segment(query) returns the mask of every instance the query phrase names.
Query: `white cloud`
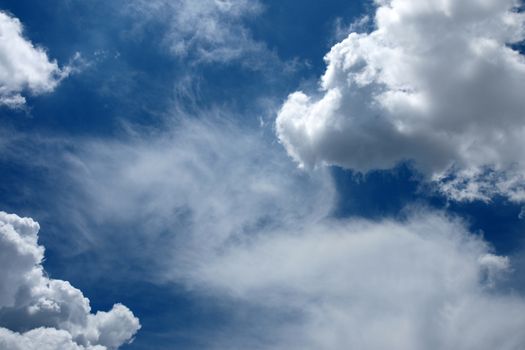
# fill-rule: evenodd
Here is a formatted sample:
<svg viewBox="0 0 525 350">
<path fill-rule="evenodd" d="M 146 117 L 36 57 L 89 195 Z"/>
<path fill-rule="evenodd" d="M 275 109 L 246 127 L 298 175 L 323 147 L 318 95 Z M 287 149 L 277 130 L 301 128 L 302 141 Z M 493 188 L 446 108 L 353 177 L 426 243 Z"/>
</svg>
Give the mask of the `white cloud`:
<svg viewBox="0 0 525 350">
<path fill-rule="evenodd" d="M 262 330 L 241 349 L 400 349 L 517 350 L 525 347 L 525 300 L 498 290 L 498 282 L 510 269 L 510 259 L 496 255 L 482 239 L 469 233 L 461 222 L 435 213 L 411 213 L 408 220 L 386 220 L 375 222 L 365 220 L 327 221 L 334 198 L 332 183 L 324 170 L 307 174 L 297 171 L 269 140 L 253 130 L 239 128 L 225 121 L 185 120 L 163 132 L 130 136 L 127 140 L 76 141 L 75 147 L 68 147 L 68 172 L 77 190 L 72 201 L 64 201 L 62 220 L 80 220 L 73 223 L 89 231 L 90 239 L 103 242 L 106 233 L 119 243 L 118 260 L 137 256 L 150 262 L 145 271 L 134 272 L 135 278 L 183 283 L 189 290 L 265 307 L 266 312 L 293 314 Z M 288 98 L 276 123 L 281 140 L 296 159 L 309 166 L 325 163 L 340 164 L 363 170 L 389 167 L 404 158 L 415 158 L 431 176 L 447 170 L 452 162 L 462 170 L 488 165 L 503 169 L 511 163 L 513 155 L 487 163 L 471 156 L 480 150 L 461 147 L 472 135 L 473 117 L 464 117 L 462 108 L 444 106 L 462 117 L 443 119 L 446 111 L 425 110 L 446 97 L 455 98 L 464 90 L 447 91 L 460 76 L 440 74 L 444 59 L 436 48 L 425 47 L 437 55 L 426 55 L 407 44 L 422 41 L 433 33 L 458 55 L 469 54 L 464 64 L 475 58 L 470 78 L 463 82 L 468 88 L 486 80 L 484 67 L 501 68 L 498 59 L 513 61 L 514 67 L 521 67 L 520 57 L 501 47 L 477 56 L 466 43 L 482 34 L 503 36 L 499 43 L 507 42 L 501 22 L 489 20 L 502 2 L 486 0 L 488 23 L 481 21 L 485 10 L 471 11 L 480 1 L 468 0 L 460 4 L 427 0 L 416 3 L 404 1 L 380 2 L 385 11 L 392 5 L 393 22 L 387 21 L 382 32 L 379 14 L 377 34 L 352 35 L 328 54 L 329 67 L 323 81 L 324 96 L 317 100 L 299 92 Z M 87 299 L 67 282 L 48 278 L 42 269 L 43 249 L 37 242 L 38 223 L 0 212 L 0 349 L 114 349 L 130 339 L 141 325 L 129 310 L 118 303 L 111 311 L 92 314 Z M 210 29 L 222 22 L 220 15 L 183 0 L 189 18 L 211 17 L 174 41 L 181 44 L 180 56 L 192 49 L 213 60 L 233 60 L 231 41 L 214 38 Z M 451 40 L 441 26 L 462 23 L 472 16 L 472 28 Z M 437 72 L 431 71 L 433 79 L 443 78 L 435 89 L 425 74 L 428 62 L 405 62 L 414 56 L 423 59 L 436 58 Z M 213 10 L 229 12 L 244 1 L 206 2 Z M 520 87 L 519 73 L 504 70 L 502 81 L 492 78 L 501 87 L 516 73 L 516 87 Z M 169 2 L 150 2 L 157 15 Z M 487 130 L 490 120 L 481 118 L 476 133 Z M 464 103 L 457 106 L 485 112 L 485 108 Z M 513 19 L 522 15 L 506 13 L 501 4 L 503 18 Z M 501 124 L 495 129 L 507 134 L 511 128 Z M 234 349 L 227 343 L 217 343 L 217 349 Z M 419 93 L 432 95 L 436 100 L 419 99 Z M 503 96 L 498 107 L 511 110 Z M 444 16 L 436 16 L 438 4 L 443 4 Z M 445 143 L 439 130 L 452 135 Z M 239 333 L 234 330 L 226 336 L 234 340 Z M 512 122 L 518 117 L 509 114 L 503 120 Z M 395 14 L 407 19 L 396 23 Z M 238 27 L 226 29 L 227 37 Z M 432 32 L 424 24 L 428 22 L 433 24 Z M 407 22 L 416 28 L 406 29 Z"/>
<path fill-rule="evenodd" d="M 514 10 L 520 3 L 516 0 L 470 0 L 461 2 L 444 0 L 392 0 L 376 1 L 375 30 L 367 34 L 353 33 L 332 48 L 326 56 L 327 68 L 322 78 L 319 95 L 299 91 L 290 95 L 280 110 L 276 122 L 277 134 L 291 156 L 303 166 L 310 167 L 326 164 L 337 165 L 365 172 L 372 169 L 387 169 L 402 161 L 413 160 L 418 168 L 429 177 L 439 180 L 452 175 L 468 181 L 477 176 L 477 185 L 462 189 L 450 182 L 441 189 L 450 193 L 455 190 L 458 199 L 487 198 L 499 192 L 519 201 L 523 191 L 517 187 L 525 171 L 523 152 L 525 136 L 525 101 L 521 93 L 525 90 L 525 58 L 507 45 L 525 39 L 525 13 Z M 480 178 L 487 183 L 479 192 Z"/>
<path fill-rule="evenodd" d="M 205 261 L 226 243 L 249 238 L 251 234 L 262 234 L 277 227 L 285 227 L 302 222 L 305 226 L 327 215 L 331 208 L 334 192 L 328 172 L 320 171 L 314 174 L 306 174 L 296 169 L 279 145 L 265 138 L 261 130 L 240 127 L 209 114 L 207 120 L 182 120 L 164 131 L 117 141 L 99 140 L 85 143 L 68 156 L 68 181 L 73 181 L 72 187 L 79 190 L 71 201 L 67 200 L 62 216 L 77 219 L 89 212 L 88 223 L 80 219 L 73 224 L 87 231 L 86 236 L 93 240 L 100 239 L 101 235 L 123 235 L 118 244 L 130 244 L 130 248 L 125 250 L 131 259 L 147 259 L 149 278 L 184 280 L 187 271 L 200 260 Z M 91 228 L 93 217 L 98 229 Z M 139 249 L 135 245 L 137 241 L 143 242 Z M 101 238 L 102 246 L 107 241 Z M 128 239 L 131 233 L 135 239 Z"/>
<path fill-rule="evenodd" d="M 343 221 L 328 219 L 333 198 L 330 180 L 319 173 L 310 175 L 295 171 L 275 148 L 254 132 L 227 123 L 186 120 L 170 131 L 117 142 L 96 141 L 71 157 L 73 176 L 88 196 L 78 209 L 97 219 L 97 227 L 109 226 L 113 235 L 116 227 L 132 227 L 134 240 L 140 240 L 139 256 L 149 262 L 146 278 L 183 284 L 190 292 L 213 296 L 213 300 L 227 300 L 243 311 L 247 324 L 261 320 L 255 336 L 244 328 L 246 324 L 234 325 L 209 342 L 217 349 L 385 349 L 480 349 L 518 350 L 524 347 L 525 299 L 499 290 L 500 282 L 510 275 L 512 260 L 495 254 L 481 237 L 471 234 L 462 222 L 439 213 L 425 212 L 406 212 L 408 219 L 374 221 L 360 220 Z M 245 310 L 247 304 L 264 311 L 264 315 Z M 125 235 L 117 240 L 122 245 L 131 244 Z M 263 321 L 271 314 L 272 322 Z"/>
<path fill-rule="evenodd" d="M 26 101 L 22 93 L 28 93 L 36 95 L 53 91 L 62 79 L 70 73 L 68 68 L 62 69 L 57 65 L 56 61 L 49 59 L 44 49 L 35 46 L 23 36 L 23 28 L 21 23 L 18 19 L 0 11 L 0 106 L 4 105 L 14 109 L 23 106 Z"/>
<path fill-rule="evenodd" d="M 0 328 L 0 349 L 11 350 L 86 350 L 86 348 L 74 342 L 71 337 L 71 334 L 65 331 L 51 328 L 40 328 L 32 330 L 22 334 L 10 331 L 4 328 Z M 105 350 L 105 348 L 100 346 L 93 347 L 89 347 L 88 350 Z"/>
<path fill-rule="evenodd" d="M 117 304 L 108 312 L 98 312 L 92 315 L 88 299 L 84 297 L 81 291 L 73 287 L 66 281 L 51 279 L 46 275 L 41 264 L 45 248 L 37 244 L 39 225 L 30 218 L 21 218 L 16 215 L 0 212 L 0 264 L 2 268 L 0 272 L 0 349 L 38 349 L 49 350 L 76 349 L 103 350 L 116 349 L 121 345 L 129 341 L 140 327 L 138 319 L 123 305 Z"/>
<path fill-rule="evenodd" d="M 245 348 L 298 349 L 392 349 L 397 350 L 436 349 L 499 349 L 516 350 L 525 347 L 525 336 L 521 330 L 525 327 L 525 299 L 500 292 L 496 287 L 498 279 L 503 277 L 509 268 L 508 258 L 493 255 L 485 242 L 467 231 L 462 223 L 439 214 L 424 212 L 411 214 L 407 221 L 384 220 L 379 222 L 359 220 L 320 223 L 298 231 L 281 231 L 244 243 L 228 246 L 208 263 L 195 270 L 193 277 L 203 290 L 209 290 L 295 316 L 261 330 L 263 340 L 271 341 L 271 346 L 262 346 L 252 339 L 243 344 Z M 219 344 L 216 348 L 232 348 L 227 342 Z"/>
<path fill-rule="evenodd" d="M 173 54 L 179 57 L 189 57 L 194 58 L 195 62 L 214 63 L 225 63 L 233 61 L 240 61 L 244 64 L 256 68 L 264 62 L 258 62 L 262 57 L 276 59 L 263 43 L 254 39 L 250 31 L 245 25 L 246 20 L 259 14 L 262 10 L 262 6 L 258 0 L 206 0 L 202 1 L 180 0 L 171 1 L 161 0 L 148 1 L 140 0 L 125 3 L 125 8 L 140 19 L 154 20 L 160 22 L 166 22 L 169 28 L 165 34 L 163 40 Z"/>
</svg>

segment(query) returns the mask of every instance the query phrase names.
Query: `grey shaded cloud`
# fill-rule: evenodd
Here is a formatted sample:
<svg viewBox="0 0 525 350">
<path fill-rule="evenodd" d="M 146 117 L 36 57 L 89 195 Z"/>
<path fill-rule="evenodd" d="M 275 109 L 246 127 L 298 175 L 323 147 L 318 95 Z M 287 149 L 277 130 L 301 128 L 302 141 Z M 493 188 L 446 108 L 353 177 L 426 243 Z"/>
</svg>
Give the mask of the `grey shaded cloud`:
<svg viewBox="0 0 525 350">
<path fill-rule="evenodd" d="M 33 349 L 56 350 L 62 349 L 103 350 L 115 349 L 130 341 L 140 327 L 139 321 L 127 307 L 116 303 L 109 312 L 92 313 L 88 299 L 84 297 L 81 291 L 73 287 L 66 281 L 52 279 L 47 276 L 41 264 L 44 256 L 44 248 L 37 243 L 39 227 L 38 223 L 29 218 L 22 218 L 16 215 L 0 212 L 0 263 L 2 267 L 0 274 L 0 349 Z"/>
<path fill-rule="evenodd" d="M 439 0 L 420 1 L 395 0 L 391 1 L 376 1 L 375 28 L 371 33 L 353 33 L 332 48 L 325 58 L 327 67 L 318 93 L 295 92 L 288 97 L 277 116 L 276 129 L 278 137 L 289 153 L 301 166 L 337 165 L 364 172 L 374 169 L 388 169 L 403 161 L 415 161 L 416 166 L 430 179 L 446 183 L 441 189 L 455 199 L 487 199 L 496 194 L 502 194 L 518 201 L 523 199 L 522 182 L 524 167 L 522 152 L 525 126 L 524 120 L 525 60 L 520 53 L 509 46 L 525 39 L 525 14 L 517 10 L 520 2 L 515 0 L 473 0 L 458 2 Z M 459 181 L 448 181 L 452 177 Z"/>
<path fill-rule="evenodd" d="M 224 341 L 215 348 L 308 349 L 431 349 L 521 349 L 525 343 L 525 338 L 520 330 L 525 326 L 525 301 L 522 297 L 501 291 L 497 287 L 510 268 L 509 258 L 494 255 L 486 242 L 470 233 L 459 220 L 437 213 L 422 211 L 410 213 L 407 221 L 390 220 L 372 221 L 365 220 L 327 221 L 299 230 L 282 230 L 247 243 L 230 246 L 196 271 L 194 277 L 203 289 L 215 291 L 231 297 L 297 316 L 261 330 L 263 339 L 272 340 L 271 345 L 262 346 L 252 339 L 240 346 Z"/>
</svg>

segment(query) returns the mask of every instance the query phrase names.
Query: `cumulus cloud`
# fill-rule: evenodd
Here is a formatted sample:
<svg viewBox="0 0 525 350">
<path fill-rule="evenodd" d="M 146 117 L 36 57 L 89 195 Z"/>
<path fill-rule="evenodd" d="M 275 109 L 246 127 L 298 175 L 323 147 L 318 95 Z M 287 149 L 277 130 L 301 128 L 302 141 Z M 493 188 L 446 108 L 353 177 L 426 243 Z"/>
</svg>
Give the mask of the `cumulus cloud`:
<svg viewBox="0 0 525 350">
<path fill-rule="evenodd" d="M 325 164 L 342 166 L 364 172 L 374 169 L 388 169 L 403 161 L 415 161 L 416 166 L 430 178 L 447 181 L 443 190 L 459 199 L 487 198 L 495 194 L 505 194 L 516 200 L 522 198 L 520 185 L 525 169 L 523 154 L 525 135 L 525 101 L 522 96 L 525 86 L 525 58 L 510 45 L 525 39 L 525 15 L 519 8 L 520 2 L 516 0 L 470 0 L 461 2 L 444 0 L 387 0 L 376 1 L 375 30 L 369 33 L 353 33 L 332 48 L 325 58 L 327 65 L 318 94 L 299 91 L 291 94 L 282 106 L 276 121 L 277 134 L 290 155 L 304 167 L 313 167 Z"/>
<path fill-rule="evenodd" d="M 40 328 L 29 331 L 24 334 L 13 332 L 4 328 L 0 328 L 0 349 L 19 350 L 80 350 L 85 350 L 86 348 L 76 343 L 72 340 L 71 334 L 65 331 L 51 328 Z M 105 349 L 104 347 L 96 346 L 88 348 L 91 350 L 101 350 Z"/>
<path fill-rule="evenodd" d="M 68 68 L 61 69 L 55 60 L 50 60 L 44 49 L 36 46 L 23 36 L 23 27 L 19 19 L 0 11 L 0 104 L 12 108 L 17 108 L 23 106 L 26 101 L 22 93 L 28 93 L 36 95 L 53 91 L 62 79 L 66 77 L 70 71 Z"/>
<path fill-rule="evenodd" d="M 129 342 L 140 327 L 139 321 L 128 308 L 118 303 L 108 312 L 91 313 L 88 299 L 84 297 L 81 291 L 71 286 L 68 282 L 49 278 L 41 265 L 45 249 L 37 243 L 39 227 L 38 223 L 29 218 L 22 218 L 16 215 L 0 212 L 0 263 L 2 267 L 0 274 L 0 349 L 87 350 L 105 350 L 116 349 L 123 344 Z"/>
</svg>

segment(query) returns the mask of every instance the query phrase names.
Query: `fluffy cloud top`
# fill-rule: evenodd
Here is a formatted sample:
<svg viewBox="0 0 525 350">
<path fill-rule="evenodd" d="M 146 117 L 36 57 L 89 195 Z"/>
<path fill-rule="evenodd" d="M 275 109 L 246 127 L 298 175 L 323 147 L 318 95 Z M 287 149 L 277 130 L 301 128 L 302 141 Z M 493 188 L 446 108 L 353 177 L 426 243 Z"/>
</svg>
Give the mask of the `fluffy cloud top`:
<svg viewBox="0 0 525 350">
<path fill-rule="evenodd" d="M 98 312 L 92 315 L 88 299 L 84 297 L 80 290 L 73 287 L 66 281 L 51 279 L 47 277 L 41 265 L 44 249 L 37 244 L 39 225 L 32 220 L 0 212 L 0 282 L 0 349 L 79 350 L 105 350 L 116 349 L 121 345 L 129 341 L 140 327 L 139 320 L 123 305 L 117 304 L 108 312 Z"/>
<path fill-rule="evenodd" d="M 0 11 L 0 105 L 5 105 L 14 108 L 19 107 L 25 104 L 25 99 L 22 94 L 25 91 L 34 94 L 39 94 L 53 91 L 60 81 L 69 73 L 68 69 L 61 70 L 55 61 L 50 61 L 46 53 L 42 48 L 36 47 L 23 36 L 23 30 L 21 22 L 16 18 Z"/>
<path fill-rule="evenodd" d="M 454 173 L 454 180 L 443 188 L 458 198 L 486 198 L 495 192 L 521 198 L 523 190 L 518 186 L 523 177 L 525 166 L 522 149 L 525 145 L 525 65 L 524 57 L 508 45 L 525 39 L 525 14 L 518 9 L 520 2 L 516 0 L 475 0 L 459 1 L 437 0 L 386 0 L 376 2 L 378 7 L 375 16 L 376 30 L 366 34 L 353 33 L 332 48 L 326 56 L 327 68 L 321 80 L 320 94 L 309 95 L 299 91 L 290 95 L 279 112 L 276 123 L 278 136 L 292 157 L 304 166 L 311 167 L 324 164 L 333 164 L 365 172 L 372 169 L 387 169 L 402 161 L 413 160 L 422 172 L 436 179 Z M 489 173 L 491 177 L 490 182 L 484 176 Z"/>
</svg>

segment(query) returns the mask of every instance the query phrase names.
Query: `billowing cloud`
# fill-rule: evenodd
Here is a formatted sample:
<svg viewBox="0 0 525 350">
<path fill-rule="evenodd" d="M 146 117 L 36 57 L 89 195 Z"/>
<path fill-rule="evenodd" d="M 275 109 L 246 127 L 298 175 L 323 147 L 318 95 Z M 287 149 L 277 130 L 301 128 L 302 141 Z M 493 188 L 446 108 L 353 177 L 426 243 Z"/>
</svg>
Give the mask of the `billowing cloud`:
<svg viewBox="0 0 525 350">
<path fill-rule="evenodd" d="M 28 93 L 36 95 L 53 91 L 62 79 L 69 74 L 69 68 L 61 69 L 55 60 L 50 60 L 44 49 L 36 46 L 23 36 L 23 28 L 21 23 L 18 19 L 0 11 L 0 105 L 16 108 L 24 105 L 26 100 L 22 93 Z"/>
<path fill-rule="evenodd" d="M 325 58 L 327 66 L 318 95 L 299 91 L 290 95 L 280 110 L 276 122 L 277 134 L 290 155 L 303 166 L 312 167 L 325 164 L 342 166 L 364 172 L 374 169 L 388 169 L 403 161 L 415 161 L 416 166 L 431 179 L 447 180 L 442 189 L 457 199 L 489 198 L 499 192 L 519 201 L 524 197 L 521 185 L 525 171 L 523 152 L 525 136 L 525 59 L 512 45 L 525 39 L 525 15 L 519 8 L 520 2 L 516 0 L 470 0 L 461 2 L 444 0 L 387 0 L 376 1 L 375 30 L 364 34 L 353 33 L 332 48 Z"/>
<path fill-rule="evenodd" d="M 129 342 L 140 327 L 139 321 L 128 308 L 118 303 L 108 312 L 98 312 L 92 315 L 88 299 L 84 297 L 81 291 L 71 286 L 68 282 L 49 278 L 41 265 L 45 249 L 37 243 L 39 227 L 38 223 L 29 218 L 22 218 L 16 215 L 0 212 L 0 263 L 2 267 L 0 274 L 0 349 L 24 349 L 60 350 L 64 349 L 79 350 L 107 350 L 116 349 L 123 344 Z"/>
</svg>

